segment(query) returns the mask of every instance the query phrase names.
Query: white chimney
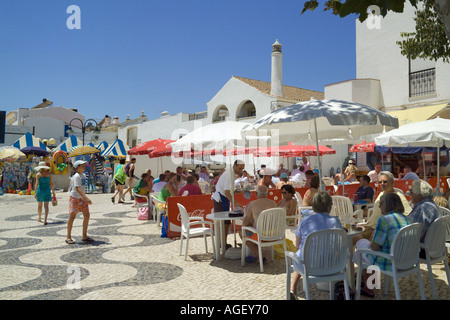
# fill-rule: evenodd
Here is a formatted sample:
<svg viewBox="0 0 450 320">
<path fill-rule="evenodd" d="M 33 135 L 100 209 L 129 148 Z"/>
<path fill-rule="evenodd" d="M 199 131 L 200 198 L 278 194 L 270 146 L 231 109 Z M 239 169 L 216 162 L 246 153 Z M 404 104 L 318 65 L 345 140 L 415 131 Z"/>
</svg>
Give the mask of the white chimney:
<svg viewBox="0 0 450 320">
<path fill-rule="evenodd" d="M 117 116 L 113 118 L 113 124 L 119 124 L 119 117 Z"/>
<path fill-rule="evenodd" d="M 284 97 L 284 94 L 282 82 L 282 56 L 281 45 L 278 40 L 272 45 L 273 49 L 272 53 L 271 80 L 271 95 L 280 97 Z"/>
</svg>

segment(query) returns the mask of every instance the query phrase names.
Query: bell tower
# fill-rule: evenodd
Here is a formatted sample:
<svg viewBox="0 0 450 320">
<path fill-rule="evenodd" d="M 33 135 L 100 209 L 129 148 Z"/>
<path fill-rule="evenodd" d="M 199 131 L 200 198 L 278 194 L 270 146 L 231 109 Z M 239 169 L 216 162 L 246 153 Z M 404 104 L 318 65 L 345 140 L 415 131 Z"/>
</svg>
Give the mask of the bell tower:
<svg viewBox="0 0 450 320">
<path fill-rule="evenodd" d="M 277 40 L 272 46 L 272 58 L 271 73 L 271 95 L 280 97 L 284 97 L 284 94 L 282 82 L 282 45 Z"/>
</svg>

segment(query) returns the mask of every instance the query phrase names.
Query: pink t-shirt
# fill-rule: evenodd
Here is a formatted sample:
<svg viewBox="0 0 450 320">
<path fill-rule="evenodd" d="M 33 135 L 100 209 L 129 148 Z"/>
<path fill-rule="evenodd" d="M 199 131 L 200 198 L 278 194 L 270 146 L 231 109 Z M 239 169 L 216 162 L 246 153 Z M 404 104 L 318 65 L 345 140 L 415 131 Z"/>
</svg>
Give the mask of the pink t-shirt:
<svg viewBox="0 0 450 320">
<path fill-rule="evenodd" d="M 182 196 L 185 191 L 188 191 L 188 195 L 201 195 L 202 193 L 201 189 L 196 185 L 192 184 L 186 184 L 186 185 L 182 187 L 179 191 L 178 196 Z"/>
</svg>

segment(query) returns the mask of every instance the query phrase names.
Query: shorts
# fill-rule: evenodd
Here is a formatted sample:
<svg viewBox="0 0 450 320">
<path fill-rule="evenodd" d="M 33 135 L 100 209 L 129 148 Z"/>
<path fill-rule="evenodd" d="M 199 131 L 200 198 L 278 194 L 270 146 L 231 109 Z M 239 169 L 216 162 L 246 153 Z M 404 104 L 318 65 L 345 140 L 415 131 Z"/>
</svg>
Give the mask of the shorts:
<svg viewBox="0 0 450 320">
<path fill-rule="evenodd" d="M 116 186 L 121 185 L 125 185 L 125 181 L 124 183 L 119 182 L 117 179 L 113 179 L 115 180 L 115 184 Z"/>
<path fill-rule="evenodd" d="M 81 198 L 77 198 L 70 196 L 69 205 L 69 214 L 81 212 L 89 212 L 89 209 L 88 204 L 85 200 Z"/>
</svg>

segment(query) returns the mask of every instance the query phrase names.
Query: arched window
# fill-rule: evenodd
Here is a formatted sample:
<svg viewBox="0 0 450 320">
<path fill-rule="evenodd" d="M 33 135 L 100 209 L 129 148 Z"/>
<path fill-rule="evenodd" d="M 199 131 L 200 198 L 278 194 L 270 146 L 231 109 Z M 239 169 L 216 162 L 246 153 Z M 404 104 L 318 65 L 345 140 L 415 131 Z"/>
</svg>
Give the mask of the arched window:
<svg viewBox="0 0 450 320">
<path fill-rule="evenodd" d="M 228 108 L 224 105 L 222 105 L 218 107 L 213 114 L 212 122 L 220 122 L 227 121 L 229 117 L 229 112 Z"/>
<path fill-rule="evenodd" d="M 238 107 L 236 115 L 236 119 L 243 118 L 257 117 L 256 116 L 256 108 L 252 101 L 250 100 L 246 100 Z"/>
</svg>

